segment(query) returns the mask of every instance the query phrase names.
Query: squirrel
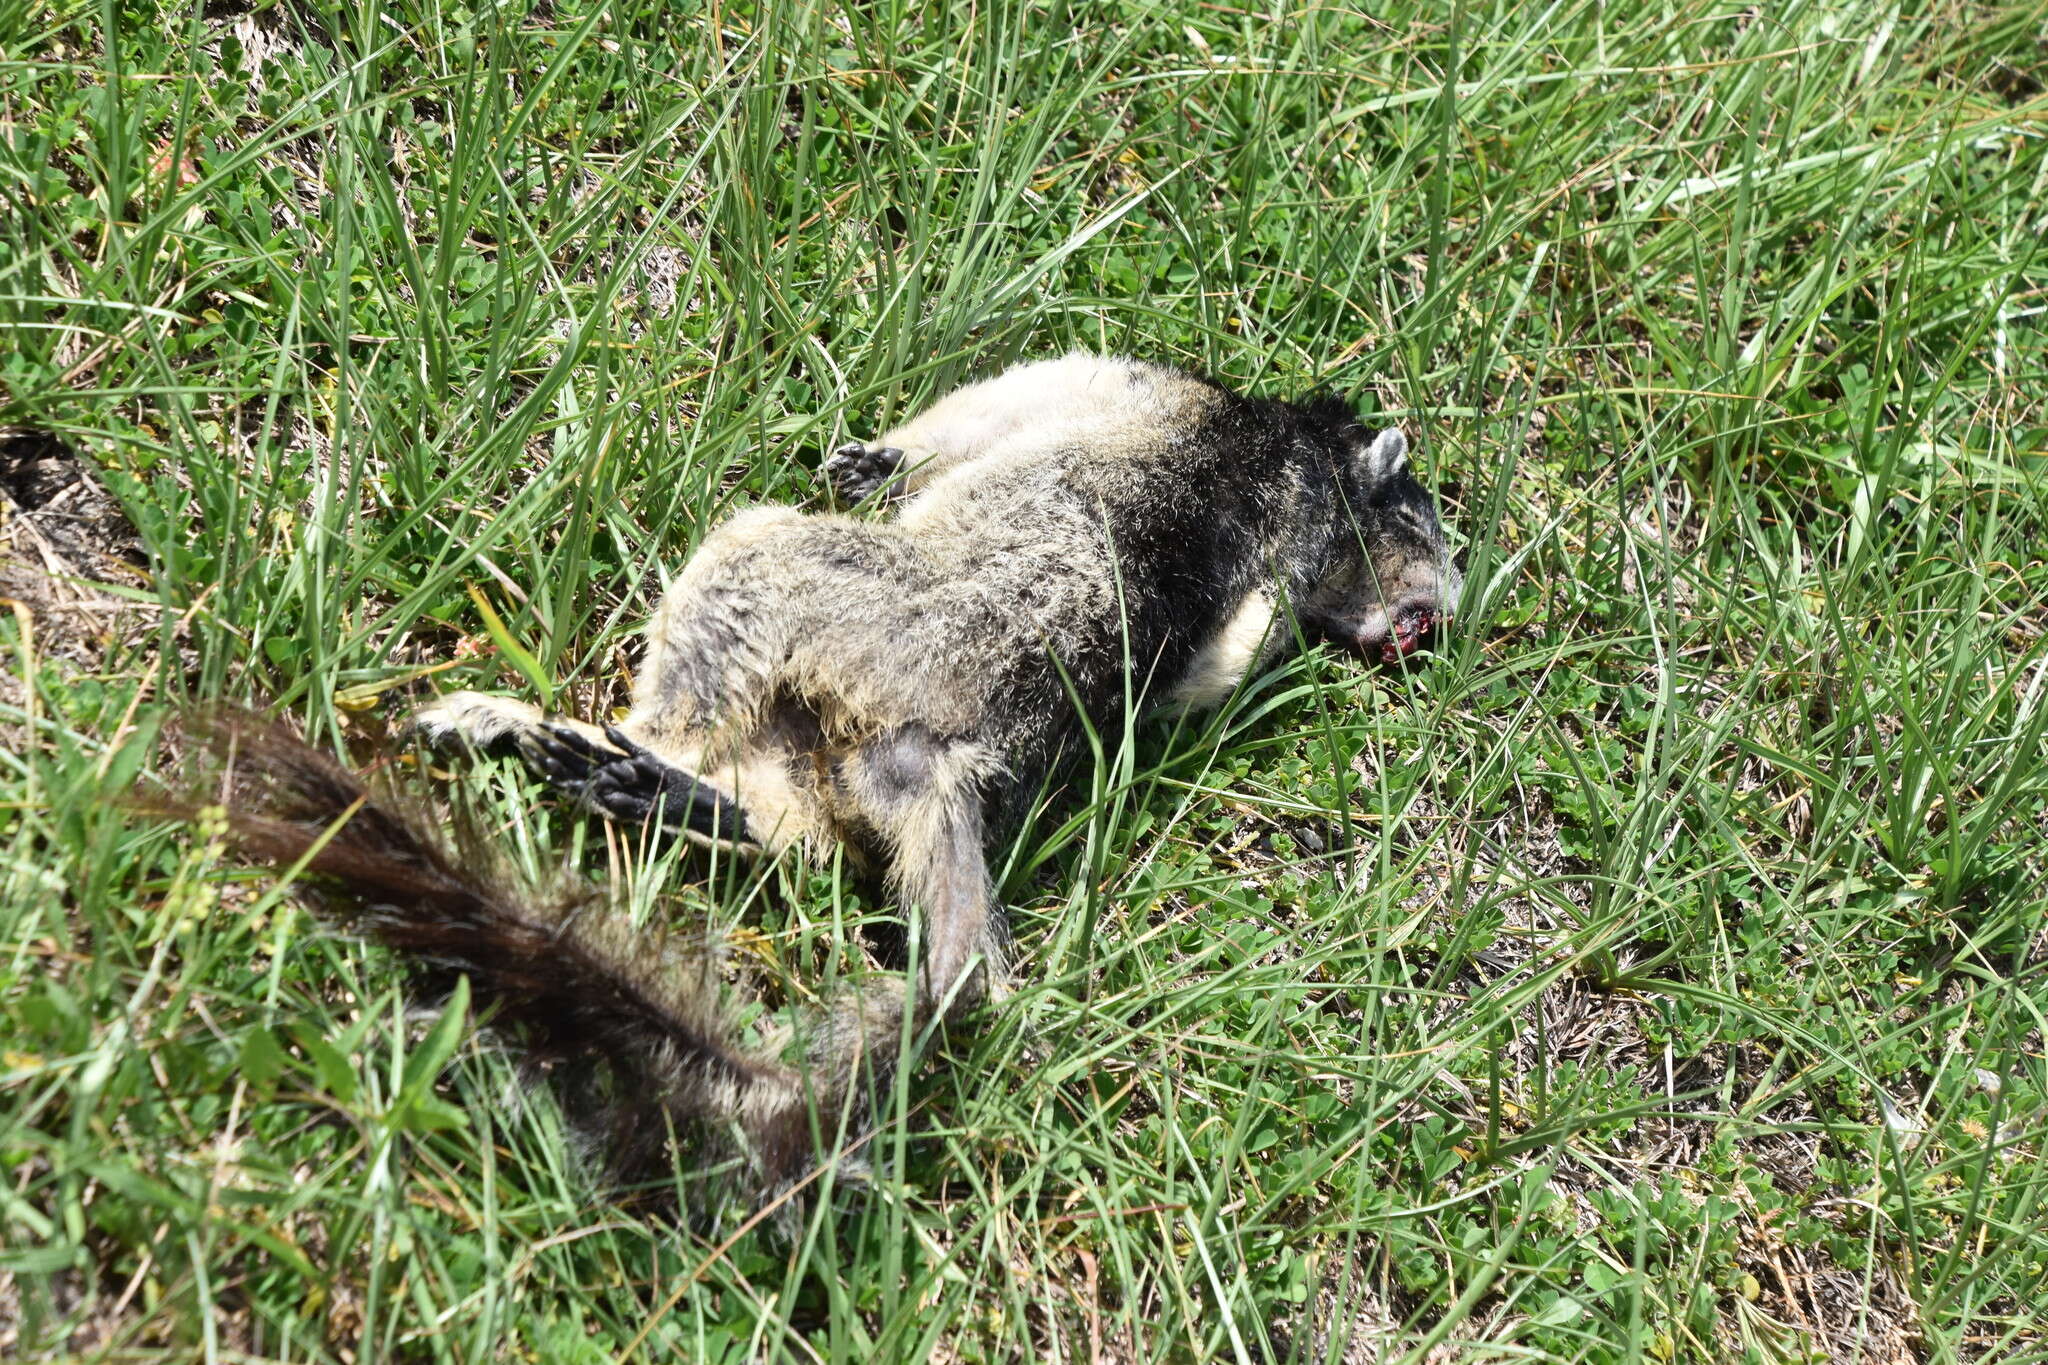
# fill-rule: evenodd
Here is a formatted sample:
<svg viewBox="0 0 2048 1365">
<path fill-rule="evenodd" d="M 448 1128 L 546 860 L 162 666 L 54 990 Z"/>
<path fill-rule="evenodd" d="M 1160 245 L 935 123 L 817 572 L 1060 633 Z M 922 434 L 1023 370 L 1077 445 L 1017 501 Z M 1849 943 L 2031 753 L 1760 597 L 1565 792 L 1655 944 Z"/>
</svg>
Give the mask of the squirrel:
<svg viewBox="0 0 2048 1365">
<path fill-rule="evenodd" d="M 801 1063 L 748 1052 L 715 1009 L 702 961 L 582 905 L 591 896 L 510 890 L 487 856 L 448 848 L 426 820 L 380 799 L 338 763 L 271 727 L 229 723 L 215 748 L 236 751 L 228 817 L 245 853 L 290 864 L 328 838 L 307 866 L 339 884 L 329 903 L 359 908 L 362 929 L 442 974 L 460 971 L 535 1048 L 608 1060 L 617 1079 L 608 1145 L 629 1166 L 665 1149 L 664 1134 L 691 1123 L 739 1135 L 737 1147 L 770 1184 L 789 1185 L 812 1163 L 831 1120 L 858 1111 L 858 1078 L 895 1058 L 904 1028 L 948 1022 L 1007 983 L 1006 931 L 986 861 L 1085 730 L 1112 736 L 1148 711 L 1215 708 L 1299 643 L 1325 641 L 1386 664 L 1406 658 L 1450 622 L 1461 590 L 1433 500 L 1415 477 L 1399 430 L 1370 431 L 1346 402 L 1254 399 L 1172 366 L 1079 352 L 1017 366 L 955 391 L 877 440 L 839 446 L 820 471 L 843 503 L 881 506 L 883 517 L 759 506 L 712 529 L 666 591 L 650 625 L 628 715 L 614 726 L 551 717 L 516 699 L 457 691 L 421 709 L 412 724 L 427 741 L 509 750 L 602 816 L 699 842 L 761 853 L 844 845 L 922 919 L 922 954 L 902 978 L 868 988 L 812 1024 Z"/>
</svg>

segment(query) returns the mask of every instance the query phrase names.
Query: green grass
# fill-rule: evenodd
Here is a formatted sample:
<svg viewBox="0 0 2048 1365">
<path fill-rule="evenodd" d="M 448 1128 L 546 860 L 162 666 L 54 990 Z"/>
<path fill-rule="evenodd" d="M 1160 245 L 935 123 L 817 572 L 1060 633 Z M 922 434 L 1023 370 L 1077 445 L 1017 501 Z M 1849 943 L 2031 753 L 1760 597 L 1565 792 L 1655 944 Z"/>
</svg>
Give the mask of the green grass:
<svg viewBox="0 0 2048 1365">
<path fill-rule="evenodd" d="M 1241 10 L 1222 5 L 480 6 L 51 7 L 0 4 L 0 427 L 53 435 L 85 456 L 135 525 L 148 570 L 81 593 L 125 610 L 0 613 L 0 1355 L 319 1360 L 2047 1360 L 2048 603 L 2048 7 L 1594 2 Z M 139 771 L 181 768 L 155 734 L 176 703 L 264 699 L 359 756 L 432 688 L 484 686 L 599 715 L 620 700 L 659 581 L 732 508 L 814 496 L 818 457 L 969 376 L 1075 344 L 1183 361 L 1265 394 L 1336 387 L 1417 440 L 1472 580 L 1457 640 L 1429 666 L 1390 676 L 1310 656 L 1216 718 L 1108 752 L 1003 860 L 1023 989 L 911 1078 L 870 1147 L 872 1183 L 835 1184 L 761 1228 L 679 1175 L 700 1215 L 680 1229 L 609 1193 L 496 1037 L 410 1015 L 386 955 L 319 932 L 274 876 L 240 870 L 206 831 L 147 822 L 114 804 Z M 634 913 L 711 927 L 779 1002 L 860 963 L 846 929 L 878 907 L 831 867 L 650 863 L 492 772 L 475 783 L 520 859 L 614 881 Z"/>
</svg>

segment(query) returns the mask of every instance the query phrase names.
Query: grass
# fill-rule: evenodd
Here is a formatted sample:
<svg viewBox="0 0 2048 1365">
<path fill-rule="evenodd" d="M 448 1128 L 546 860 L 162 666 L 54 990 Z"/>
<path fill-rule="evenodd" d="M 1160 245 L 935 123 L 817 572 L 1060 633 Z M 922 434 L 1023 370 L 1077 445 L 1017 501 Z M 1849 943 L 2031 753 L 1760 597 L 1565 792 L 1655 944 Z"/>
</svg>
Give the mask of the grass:
<svg viewBox="0 0 2048 1365">
<path fill-rule="evenodd" d="M 0 661 L 0 1351 L 16 1359 L 562 1360 L 2044 1360 L 2048 634 L 2048 164 L 2042 4 L 1712 6 L 1691 0 L 1244 10 L 1213 4 L 735 5 L 26 5 L 0 2 L 0 422 L 10 511 Z M 1262 393 L 1344 390 L 1418 441 L 1472 580 L 1457 639 L 1426 667 L 1385 675 L 1309 656 L 1201 725 L 1151 727 L 1102 757 L 1003 857 L 1024 989 L 904 1086 L 863 1186 L 834 1184 L 764 1228 L 716 1205 L 681 1229 L 608 1192 L 497 1037 L 409 1009 L 385 955 L 317 932 L 276 877 L 237 868 L 210 831 L 148 823 L 113 804 L 138 774 L 176 763 L 155 742 L 166 709 L 191 700 L 266 700 L 360 757 L 434 688 L 492 687 L 596 715 L 619 702 L 659 580 L 732 508 L 811 496 L 821 452 L 1005 361 L 1078 344 L 1188 362 Z M 611 880 L 634 913 L 709 927 L 780 1002 L 860 961 L 846 930 L 877 907 L 833 868 L 650 862 L 491 771 L 475 786 L 520 859 Z M 132 527 L 80 548 L 82 493 L 28 495 L 32 453 L 81 455 Z"/>
</svg>

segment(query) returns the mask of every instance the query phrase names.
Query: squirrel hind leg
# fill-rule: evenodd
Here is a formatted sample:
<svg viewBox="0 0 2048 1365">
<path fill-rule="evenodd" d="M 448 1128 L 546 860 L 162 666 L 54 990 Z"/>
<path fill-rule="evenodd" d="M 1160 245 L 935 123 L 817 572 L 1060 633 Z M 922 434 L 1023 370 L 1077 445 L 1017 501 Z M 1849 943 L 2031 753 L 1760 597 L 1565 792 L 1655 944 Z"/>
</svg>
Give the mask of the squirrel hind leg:
<svg viewBox="0 0 2048 1365">
<path fill-rule="evenodd" d="M 409 729 L 432 743 L 464 745 L 478 752 L 514 754 L 541 776 L 600 815 L 622 825 L 647 827 L 666 837 L 739 846 L 750 844 L 746 816 L 732 796 L 712 783 L 636 742 L 619 728 L 545 716 L 537 707 L 511 698 L 466 691 L 449 694 L 415 713 Z"/>
<path fill-rule="evenodd" d="M 920 1015 L 949 1013 L 1004 991 L 1006 936 L 987 870 L 982 789 L 998 768 L 979 745 L 944 739 L 913 723 L 868 740 L 840 763 L 836 779 L 839 798 L 859 811 L 889 847 L 890 880 L 904 901 L 923 917 L 923 956 L 916 994 Z"/>
<path fill-rule="evenodd" d="M 476 753 L 518 757 L 554 784 L 579 794 L 607 765 L 628 757 L 628 752 L 610 740 L 605 729 L 579 721 L 547 717 L 538 707 L 512 698 L 470 691 L 459 691 L 440 698 L 414 713 L 406 731 L 431 745 L 467 749 Z"/>
<path fill-rule="evenodd" d="M 752 1144 L 768 1170 L 794 1173 L 812 1151 L 828 1153 L 841 1176 L 859 1178 L 861 1145 L 880 1117 L 909 1036 L 1004 990 L 1005 935 L 987 871 L 983 841 L 982 788 L 998 770 L 978 746 L 941 737 L 914 723 L 874 736 L 838 756 L 831 767 L 829 800 L 835 817 L 877 835 L 889 851 L 889 880 L 909 913 L 921 916 L 923 948 L 912 976 L 878 979 L 832 1003 L 809 1022 L 802 1067 L 808 1104 L 775 1105 L 773 1091 L 758 1090 L 745 1117 Z"/>
<path fill-rule="evenodd" d="M 501 751 L 549 723 L 539 708 L 512 698 L 466 690 L 447 694 L 416 710 L 405 726 L 408 732 L 434 745 L 465 746 L 482 753 Z"/>
</svg>

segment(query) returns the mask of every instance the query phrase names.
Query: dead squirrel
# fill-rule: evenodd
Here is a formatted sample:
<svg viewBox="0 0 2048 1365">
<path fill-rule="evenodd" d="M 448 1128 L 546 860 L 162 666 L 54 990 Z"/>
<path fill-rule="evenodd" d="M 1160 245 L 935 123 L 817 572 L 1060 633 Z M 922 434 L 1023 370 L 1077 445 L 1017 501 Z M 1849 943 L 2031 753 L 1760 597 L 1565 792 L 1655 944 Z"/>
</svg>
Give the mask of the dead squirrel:
<svg viewBox="0 0 2048 1365">
<path fill-rule="evenodd" d="M 889 502 L 883 519 L 765 506 L 739 513 L 707 536 L 660 602 L 629 715 L 614 728 L 548 718 L 524 703 L 465 691 L 439 700 L 416 718 L 429 738 L 508 747 L 607 817 L 764 852 L 843 842 L 882 869 L 900 902 L 923 912 L 922 956 L 912 981 L 870 990 L 815 1026 L 799 1066 L 747 1054 L 708 1006 L 697 971 L 605 915 L 532 898 L 447 852 L 428 825 L 376 802 L 340 766 L 275 732 L 229 727 L 242 755 L 230 816 L 248 852 L 272 862 L 293 862 L 358 802 L 368 801 L 309 864 L 373 910 L 362 927 L 442 971 L 460 972 L 537 1046 L 608 1058 L 632 1100 L 614 1115 L 614 1149 L 649 1154 L 676 1120 L 731 1128 L 771 1183 L 794 1178 L 855 1096 L 862 1057 L 893 1058 L 902 1026 L 946 1016 L 1004 981 L 1005 926 L 985 860 L 1086 725 L 1112 736 L 1144 709 L 1214 707 L 1303 638 L 1327 640 L 1379 661 L 1398 661 L 1449 620 L 1460 590 L 1432 499 L 1413 476 L 1399 431 L 1369 432 L 1345 403 L 1253 400 L 1176 368 L 1081 353 L 1025 365 L 956 391 L 874 443 L 842 446 L 823 468 L 841 499 Z"/>
</svg>

